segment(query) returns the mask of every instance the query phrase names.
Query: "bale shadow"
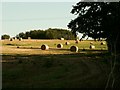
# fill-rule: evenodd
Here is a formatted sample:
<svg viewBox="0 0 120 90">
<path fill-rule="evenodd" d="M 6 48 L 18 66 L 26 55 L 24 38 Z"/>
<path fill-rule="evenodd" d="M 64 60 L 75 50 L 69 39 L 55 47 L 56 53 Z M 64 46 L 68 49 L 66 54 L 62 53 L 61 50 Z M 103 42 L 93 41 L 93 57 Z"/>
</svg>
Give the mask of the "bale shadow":
<svg viewBox="0 0 120 90">
<path fill-rule="evenodd" d="M 56 50 L 60 51 L 61 50 L 66 51 L 70 51 L 70 49 L 60 48 L 48 48 L 51 50 Z"/>
<path fill-rule="evenodd" d="M 29 47 L 17 46 L 17 48 L 22 49 L 40 49 L 42 48 L 36 47 Z"/>
</svg>

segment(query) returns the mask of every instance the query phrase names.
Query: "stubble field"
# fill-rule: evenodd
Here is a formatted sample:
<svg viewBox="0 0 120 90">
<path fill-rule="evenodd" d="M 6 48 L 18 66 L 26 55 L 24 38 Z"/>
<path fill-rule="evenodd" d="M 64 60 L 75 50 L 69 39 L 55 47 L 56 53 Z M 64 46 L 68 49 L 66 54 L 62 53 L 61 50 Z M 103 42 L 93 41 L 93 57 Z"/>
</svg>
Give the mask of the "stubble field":
<svg viewBox="0 0 120 90">
<path fill-rule="evenodd" d="M 74 40 L 31 40 L 33 39 L 29 40 L 24 40 L 20 41 L 16 40 L 14 41 L 4 40 L 0 40 L 1 44 L 0 48 L 2 49 L 2 61 L 1 59 L 2 65 L 2 79 L 3 88 L 93 88 L 97 87 L 97 88 L 101 87 L 104 88 L 106 84 L 108 75 L 110 71 L 110 61 L 109 63 L 110 58 L 109 54 L 107 52 L 107 45 L 100 45 L 101 42 L 95 41 L 82 41 L 77 44 L 76 44 Z M 79 48 L 78 52 L 71 52 L 70 49 L 71 45 L 75 45 L 79 47 Z M 49 50 L 41 50 L 41 45 L 43 44 L 47 44 L 50 48 Z M 89 49 L 90 43 L 91 42 L 93 42 L 96 48 L 94 49 Z M 57 44 L 60 44 L 58 43 L 63 43 L 63 48 L 57 48 Z M 65 45 L 66 41 L 70 42 L 70 44 L 69 45 Z"/>
</svg>

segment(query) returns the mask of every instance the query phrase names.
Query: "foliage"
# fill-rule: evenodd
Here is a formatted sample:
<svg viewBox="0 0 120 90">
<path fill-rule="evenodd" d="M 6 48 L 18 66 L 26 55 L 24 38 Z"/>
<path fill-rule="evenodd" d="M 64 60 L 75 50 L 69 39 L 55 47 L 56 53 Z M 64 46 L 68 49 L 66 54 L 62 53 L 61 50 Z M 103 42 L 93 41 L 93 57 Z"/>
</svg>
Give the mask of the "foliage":
<svg viewBox="0 0 120 90">
<path fill-rule="evenodd" d="M 5 34 L 1 36 L 1 39 L 9 39 L 11 37 L 9 35 Z"/>
<path fill-rule="evenodd" d="M 62 29 L 52 29 L 50 28 L 46 30 L 32 30 L 28 32 L 28 31 L 24 33 L 23 32 L 18 34 L 16 37 L 20 37 L 24 39 L 28 39 L 26 38 L 31 37 L 33 39 L 55 39 L 64 38 L 68 40 L 73 39 L 75 39 L 74 35 L 68 30 Z"/>
<path fill-rule="evenodd" d="M 119 34 L 120 24 L 119 26 L 120 22 L 120 2 L 98 2 L 100 3 L 96 2 L 81 2 L 77 3 L 75 6 L 74 5 L 72 10 L 71 13 L 79 16 L 73 20 L 71 20 L 71 21 L 68 25 L 69 28 L 73 30 L 72 31 L 75 35 L 77 31 L 81 33 L 83 33 L 83 37 L 82 37 L 83 39 L 86 35 L 95 39 L 101 40 L 99 39 L 103 38 L 107 38 L 106 39 L 108 43 L 108 47 L 110 52 L 115 52 L 114 47 L 119 48 L 120 45 L 119 41 L 118 41 L 120 37 Z M 120 49 L 118 49 L 117 52 L 119 52 L 120 50 Z M 116 46 L 113 45 L 115 44 Z"/>
<path fill-rule="evenodd" d="M 76 30 L 77 31 L 84 34 L 83 35 L 82 39 L 83 38 L 87 35 L 92 38 L 100 40 L 100 38 L 106 38 L 107 43 L 108 45 L 108 49 L 111 54 L 112 57 L 112 54 L 114 58 L 110 58 L 114 60 L 111 61 L 111 70 L 106 84 L 105 89 L 109 87 L 111 88 L 115 88 L 118 87 L 120 75 L 118 69 L 119 71 L 120 65 L 120 63 L 118 62 L 120 59 L 119 60 L 120 48 L 120 41 L 119 43 L 120 36 L 119 32 L 120 26 L 120 2 L 86 2 L 80 2 L 73 6 L 71 13 L 78 15 L 77 18 L 76 18 L 69 23 L 68 27 L 71 28 L 73 33 L 76 34 Z"/>
</svg>

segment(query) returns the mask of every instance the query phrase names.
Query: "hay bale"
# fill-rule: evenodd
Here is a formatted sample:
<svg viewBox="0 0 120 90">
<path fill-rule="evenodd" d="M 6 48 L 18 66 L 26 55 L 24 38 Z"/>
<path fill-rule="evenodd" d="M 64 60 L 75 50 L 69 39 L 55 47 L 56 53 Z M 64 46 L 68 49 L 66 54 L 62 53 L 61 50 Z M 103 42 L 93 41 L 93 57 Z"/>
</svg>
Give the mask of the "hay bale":
<svg viewBox="0 0 120 90">
<path fill-rule="evenodd" d="M 19 48 L 19 46 L 16 47 Z"/>
<path fill-rule="evenodd" d="M 69 45 L 70 43 L 69 42 L 65 42 L 65 45 Z"/>
<path fill-rule="evenodd" d="M 12 38 L 15 40 L 17 40 L 17 38 L 15 37 Z"/>
<path fill-rule="evenodd" d="M 22 38 L 19 38 L 19 41 L 22 41 Z"/>
<path fill-rule="evenodd" d="M 12 38 L 8 39 L 11 41 L 14 41 L 14 39 Z"/>
<path fill-rule="evenodd" d="M 85 51 L 85 48 L 83 48 L 82 51 Z"/>
<path fill-rule="evenodd" d="M 80 42 L 77 40 L 74 42 L 78 44 Z"/>
<path fill-rule="evenodd" d="M 64 40 L 64 38 L 60 38 L 60 40 Z"/>
<path fill-rule="evenodd" d="M 57 48 L 63 48 L 63 45 L 61 44 L 57 44 Z"/>
<path fill-rule="evenodd" d="M 15 40 L 17 40 L 16 36 L 14 39 Z"/>
<path fill-rule="evenodd" d="M 28 39 L 31 39 L 31 37 L 28 37 Z"/>
<path fill-rule="evenodd" d="M 76 46 L 71 46 L 70 49 L 70 51 L 74 52 L 78 52 L 78 47 Z"/>
<path fill-rule="evenodd" d="M 101 45 L 105 45 L 105 42 L 101 42 Z"/>
<path fill-rule="evenodd" d="M 90 42 L 91 45 L 93 45 L 93 42 Z"/>
<path fill-rule="evenodd" d="M 91 49 L 95 49 L 95 46 L 94 45 L 90 45 L 89 49 L 90 48 Z"/>
<path fill-rule="evenodd" d="M 49 48 L 49 46 L 45 44 L 44 43 L 41 47 L 42 50 L 48 50 Z"/>
</svg>

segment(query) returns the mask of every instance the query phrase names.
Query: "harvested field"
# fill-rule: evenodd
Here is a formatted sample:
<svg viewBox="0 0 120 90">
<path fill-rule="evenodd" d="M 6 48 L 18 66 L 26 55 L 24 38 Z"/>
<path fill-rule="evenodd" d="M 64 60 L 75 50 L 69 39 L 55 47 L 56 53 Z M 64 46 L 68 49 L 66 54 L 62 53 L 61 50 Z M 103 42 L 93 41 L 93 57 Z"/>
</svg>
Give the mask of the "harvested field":
<svg viewBox="0 0 120 90">
<path fill-rule="evenodd" d="M 22 39 L 24 40 L 20 41 L 11 41 L 7 40 L 1 41 L 2 45 L 0 48 L 2 48 L 2 61 L 3 88 L 87 88 L 85 87 L 92 88 L 97 88 L 101 87 L 104 88 L 106 84 L 107 80 L 108 74 L 110 71 L 110 63 L 109 61 L 110 57 L 108 53 L 107 52 L 107 46 L 105 45 L 100 45 L 100 42 L 96 42 L 92 41 L 96 47 L 94 50 L 90 50 L 89 47 L 91 41 L 82 41 L 77 44 L 73 42 L 75 41 L 73 40 L 29 40 L 31 41 Z M 49 45 L 50 50 L 41 50 L 40 47 L 43 43 Z M 78 52 L 72 52 L 70 51 L 70 47 L 72 46 L 75 45 L 79 48 Z M 59 49 L 55 46 L 60 43 L 61 43 L 65 46 L 63 48 Z M 65 45 L 66 41 L 70 42 L 70 45 Z M 85 47 L 85 51 L 81 50 Z M 19 48 L 16 47 L 19 46 Z"/>
</svg>

